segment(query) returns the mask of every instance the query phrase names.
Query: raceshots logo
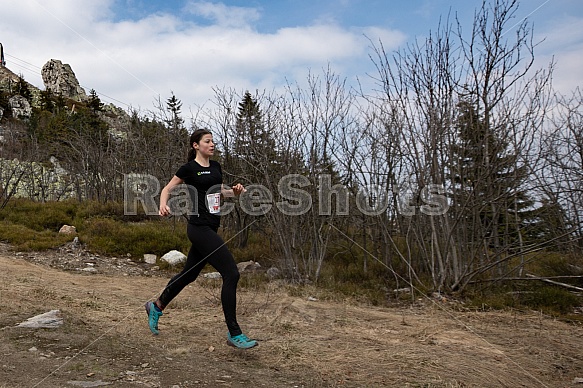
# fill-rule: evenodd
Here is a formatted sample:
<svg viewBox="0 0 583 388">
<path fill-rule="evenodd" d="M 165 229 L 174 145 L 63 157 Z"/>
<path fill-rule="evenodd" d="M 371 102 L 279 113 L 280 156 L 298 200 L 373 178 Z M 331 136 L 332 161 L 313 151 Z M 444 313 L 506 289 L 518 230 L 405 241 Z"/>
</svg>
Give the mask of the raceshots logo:
<svg viewBox="0 0 583 388">
<path fill-rule="evenodd" d="M 396 206 L 398 213 L 405 216 L 412 216 L 420 212 L 425 215 L 436 216 L 445 214 L 450 206 L 443 185 L 431 184 L 415 189 L 408 186 L 387 188 L 371 186 L 350 190 L 346 186 L 338 184 L 333 185 L 331 176 L 324 174 L 318 177 L 316 189 L 308 191 L 310 186 L 314 185 L 307 177 L 297 174 L 282 176 L 278 183 L 276 194 L 261 184 L 246 185 L 246 192 L 240 196 L 239 205 L 242 211 L 249 215 L 258 216 L 264 215 L 276 208 L 283 214 L 299 216 L 309 212 L 315 204 L 319 215 L 330 215 L 349 216 L 351 203 L 355 205 L 361 213 L 370 216 L 376 216 L 388 211 L 392 206 Z M 156 199 L 160 193 L 161 184 L 156 177 L 146 174 L 125 174 L 124 179 L 124 215 L 136 215 L 140 203 L 147 215 L 158 215 L 158 205 Z M 197 192 L 193 187 L 183 184 L 176 187 L 172 192 L 172 197 L 168 202 L 173 215 L 190 214 L 197 214 Z M 224 202 L 220 208 L 220 214 L 225 215 L 234 210 L 235 202 Z M 210 188 L 207 193 L 215 193 L 221 190 L 221 184 Z M 211 173 L 209 171 L 200 171 L 199 175 Z"/>
</svg>

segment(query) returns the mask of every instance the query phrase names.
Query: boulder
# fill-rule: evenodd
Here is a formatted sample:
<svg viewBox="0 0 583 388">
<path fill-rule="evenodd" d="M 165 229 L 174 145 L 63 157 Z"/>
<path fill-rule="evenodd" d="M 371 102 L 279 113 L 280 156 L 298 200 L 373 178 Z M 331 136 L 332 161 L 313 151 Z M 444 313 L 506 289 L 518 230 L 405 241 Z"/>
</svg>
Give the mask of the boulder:
<svg viewBox="0 0 583 388">
<path fill-rule="evenodd" d="M 154 254 L 144 254 L 144 262 L 148 264 L 156 264 L 157 256 Z"/>
<path fill-rule="evenodd" d="M 75 234 L 77 233 L 76 228 L 75 226 L 65 225 L 64 225 L 60 228 L 59 233 L 62 234 Z"/>
<path fill-rule="evenodd" d="M 270 279 L 268 280 L 273 280 L 278 278 L 281 277 L 281 271 L 276 267 L 270 267 L 266 272 L 266 276 Z"/>
<path fill-rule="evenodd" d="M 257 262 L 255 262 L 252 260 L 244 262 L 242 262 L 238 263 L 237 265 L 239 272 L 250 272 L 258 270 L 262 266 Z"/>
<path fill-rule="evenodd" d="M 220 279 L 221 277 L 220 273 L 218 272 L 211 272 L 209 273 L 205 273 L 203 276 L 204 278 L 209 279 Z"/>
<path fill-rule="evenodd" d="M 183 253 L 176 250 L 172 250 L 167 253 L 161 257 L 161 261 L 162 260 L 166 262 L 172 266 L 183 263 L 186 261 L 186 257 Z"/>
<path fill-rule="evenodd" d="M 57 328 L 63 324 L 63 319 L 59 316 L 60 312 L 59 310 L 52 310 L 48 312 L 29 318 L 25 321 L 17 325 L 18 327 L 37 328 Z"/>
</svg>

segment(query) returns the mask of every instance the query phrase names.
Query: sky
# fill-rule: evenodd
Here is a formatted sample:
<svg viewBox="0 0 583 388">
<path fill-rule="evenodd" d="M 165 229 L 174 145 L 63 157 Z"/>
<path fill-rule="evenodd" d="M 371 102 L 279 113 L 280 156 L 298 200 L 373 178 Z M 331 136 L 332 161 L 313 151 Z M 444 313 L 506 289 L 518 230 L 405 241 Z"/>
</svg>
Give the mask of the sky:
<svg viewBox="0 0 583 388">
<path fill-rule="evenodd" d="M 173 94 L 183 102 L 183 111 L 211 105 L 215 89 L 231 88 L 240 93 L 279 90 L 287 83 L 303 83 L 309 74 L 321 74 L 328 67 L 351 86 L 372 84 L 375 68 L 370 58 L 374 45 L 381 43 L 387 52 L 393 52 L 427 36 L 429 32 L 437 30 L 440 20 L 456 16 L 466 31 L 471 28 L 475 10 L 482 2 L 478 0 L 320 0 L 258 0 L 234 1 L 152 0 L 0 0 L 0 42 L 4 47 L 6 67 L 44 91 L 40 68 L 51 59 L 57 59 L 71 66 L 85 92 L 95 90 L 103 102 L 142 112 L 155 110 L 158 100 L 165 101 Z M 558 92 L 568 94 L 583 83 L 583 0 L 522 0 L 515 18 L 516 25 L 526 18 L 534 27 L 535 41 L 540 42 L 535 51 L 536 67 L 546 68 L 552 59 L 556 64 L 553 81 Z M 510 37 L 515 30 L 513 22 L 504 33 Z"/>
</svg>

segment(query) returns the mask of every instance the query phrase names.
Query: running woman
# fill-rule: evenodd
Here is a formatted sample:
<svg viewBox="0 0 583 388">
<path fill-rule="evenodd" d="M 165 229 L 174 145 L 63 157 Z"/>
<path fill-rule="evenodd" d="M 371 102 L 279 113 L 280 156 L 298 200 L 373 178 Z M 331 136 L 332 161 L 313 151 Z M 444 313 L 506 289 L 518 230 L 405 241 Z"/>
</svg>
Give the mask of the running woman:
<svg viewBox="0 0 583 388">
<path fill-rule="evenodd" d="M 256 346 L 258 341 L 248 338 L 242 331 L 236 319 L 236 290 L 240 275 L 233 257 L 223 240 L 217 233 L 220 223 L 220 204 L 221 196 L 236 196 L 245 191 L 243 185 L 237 184 L 229 189 L 222 185 L 222 171 L 219 163 L 210 159 L 215 150 L 212 135 L 208 130 L 200 129 L 192 133 L 189 144 L 188 162 L 180 167 L 174 176 L 161 192 L 159 215 L 164 217 L 172 214 L 168 202 L 172 189 L 183 183 L 189 186 L 194 209 L 189 218 L 187 233 L 191 245 L 184 268 L 181 272 L 173 276 L 157 300 L 146 302 L 145 307 L 149 321 L 149 328 L 154 335 L 159 334 L 158 322 L 165 308 L 180 292 L 183 288 L 195 280 L 207 263 L 214 267 L 222 276 L 221 302 L 228 331 L 227 336 L 228 344 L 237 348 L 246 349 Z"/>
</svg>

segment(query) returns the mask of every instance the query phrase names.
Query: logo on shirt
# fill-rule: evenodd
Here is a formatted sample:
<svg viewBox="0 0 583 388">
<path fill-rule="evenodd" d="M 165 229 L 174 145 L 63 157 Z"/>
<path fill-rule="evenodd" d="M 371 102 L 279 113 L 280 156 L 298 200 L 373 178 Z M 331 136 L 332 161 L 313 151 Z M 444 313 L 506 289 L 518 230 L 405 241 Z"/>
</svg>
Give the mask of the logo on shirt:
<svg viewBox="0 0 583 388">
<path fill-rule="evenodd" d="M 211 171 L 200 171 L 198 172 L 197 173 L 198 176 L 205 174 L 211 174 Z"/>
</svg>

